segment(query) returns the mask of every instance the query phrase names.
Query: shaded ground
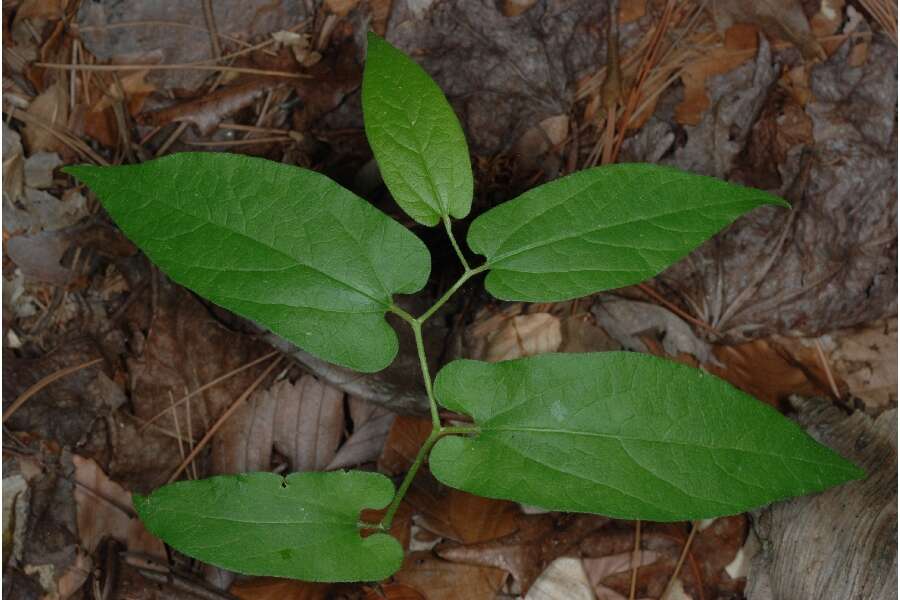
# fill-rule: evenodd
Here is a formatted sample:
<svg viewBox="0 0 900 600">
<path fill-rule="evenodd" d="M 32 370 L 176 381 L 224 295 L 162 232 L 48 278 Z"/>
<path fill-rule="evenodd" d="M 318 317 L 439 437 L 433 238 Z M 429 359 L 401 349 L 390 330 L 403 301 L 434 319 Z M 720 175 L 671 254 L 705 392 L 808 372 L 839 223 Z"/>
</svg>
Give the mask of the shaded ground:
<svg viewBox="0 0 900 600">
<path fill-rule="evenodd" d="M 896 574 L 896 533 L 897 295 L 897 74 L 896 5 L 878 1 L 716 2 L 712 9 L 693 1 L 376 0 L 183 2 L 27 0 L 3 3 L 3 215 L 4 591 L 12 598 L 498 598 L 752 598 L 848 596 Z M 700 523 L 644 524 L 636 543 L 635 523 L 546 512 L 444 488 L 426 473 L 417 479 L 393 530 L 410 550 L 405 566 L 391 581 L 367 586 L 333 586 L 241 577 L 178 556 L 144 531 L 130 509 L 129 491 L 147 492 L 171 479 L 258 470 L 287 471 L 359 467 L 401 478 L 429 425 L 409 340 L 391 370 L 366 377 L 329 367 L 169 282 L 111 223 L 90 193 L 58 170 L 63 164 L 131 164 L 176 151 L 234 151 L 324 171 L 409 227 L 428 244 L 435 262 L 427 295 L 437 296 L 456 278 L 456 259 L 439 234 L 412 223 L 393 203 L 380 180 L 362 129 L 359 89 L 366 28 L 372 28 L 418 59 L 446 91 L 467 132 L 477 180 L 474 215 L 543 181 L 597 164 L 631 161 L 663 163 L 773 191 L 792 201 L 793 211 L 757 210 L 651 283 L 571 302 L 543 305 L 497 304 L 475 285 L 446 308 L 426 333 L 434 365 L 462 356 L 494 361 L 551 351 L 576 352 L 622 349 L 658 354 L 704 368 L 797 417 L 816 434 L 868 466 L 877 485 L 742 516 Z M 806 564 L 785 531 L 835 522 L 845 560 L 817 565 L 822 578 L 782 572 L 772 565 Z M 617 15 L 620 61 L 609 59 L 609 15 Z M 220 416 L 246 393 L 250 400 L 228 420 Z M 837 556 L 825 535 L 818 555 Z"/>
</svg>

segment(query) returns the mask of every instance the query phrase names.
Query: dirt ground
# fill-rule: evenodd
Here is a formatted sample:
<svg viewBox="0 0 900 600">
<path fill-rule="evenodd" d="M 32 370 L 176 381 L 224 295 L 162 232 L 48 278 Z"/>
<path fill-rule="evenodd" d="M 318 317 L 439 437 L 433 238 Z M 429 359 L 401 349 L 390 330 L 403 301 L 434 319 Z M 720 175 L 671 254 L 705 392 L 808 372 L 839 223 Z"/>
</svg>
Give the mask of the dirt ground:
<svg viewBox="0 0 900 600">
<path fill-rule="evenodd" d="M 3 594 L 10 599 L 325 599 L 725 599 L 882 598 L 897 588 L 897 5 L 889 0 L 608 0 L 4 0 L 3 10 Z M 415 58 L 444 89 L 467 134 L 477 184 L 471 217 L 538 184 L 587 167 L 616 162 L 656 162 L 770 191 L 790 200 L 793 211 L 755 210 L 651 282 L 570 302 L 533 305 L 493 301 L 478 282 L 443 308 L 425 333 L 434 367 L 460 356 L 495 361 L 548 352 L 627 350 L 650 353 L 704 368 L 795 418 L 816 437 L 867 469 L 869 480 L 743 515 L 693 523 L 637 523 L 538 510 L 445 488 L 426 471 L 416 479 L 392 530 L 408 550 L 403 568 L 388 581 L 357 585 L 332 585 L 240 576 L 181 556 L 145 531 L 131 508 L 130 492 L 146 493 L 173 479 L 262 470 L 280 472 L 361 468 L 401 479 L 430 427 L 414 349 L 401 333 L 401 354 L 386 372 L 364 376 L 328 365 L 171 282 L 116 228 L 90 191 L 59 170 L 70 163 L 131 164 L 182 151 L 236 152 L 315 169 L 346 186 L 415 232 L 430 247 L 434 266 L 423 303 L 442 294 L 460 273 L 455 256 L 436 231 L 416 224 L 392 203 L 363 132 L 360 93 L 366 31 L 372 29 Z"/>
</svg>

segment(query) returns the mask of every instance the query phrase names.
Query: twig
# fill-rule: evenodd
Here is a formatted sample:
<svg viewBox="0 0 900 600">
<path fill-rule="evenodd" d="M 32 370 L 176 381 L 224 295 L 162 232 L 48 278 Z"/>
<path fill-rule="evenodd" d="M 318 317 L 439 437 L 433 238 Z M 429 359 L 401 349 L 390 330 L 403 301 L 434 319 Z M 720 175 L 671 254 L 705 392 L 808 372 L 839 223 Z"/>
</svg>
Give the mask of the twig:
<svg viewBox="0 0 900 600">
<path fill-rule="evenodd" d="M 629 596 L 629 600 L 635 600 L 636 595 L 637 575 L 641 560 L 641 520 L 637 519 L 635 523 L 635 534 L 633 550 L 631 559 L 632 567 Z"/>
<path fill-rule="evenodd" d="M 204 16 L 210 38 L 210 42 L 212 47 L 213 55 L 216 59 L 220 59 L 222 54 L 218 31 L 216 24 L 211 0 L 203 0 L 203 4 Z"/>
<path fill-rule="evenodd" d="M 841 395 L 835 379 L 832 372 L 829 362 L 826 357 L 819 338 L 815 338 L 814 340 L 818 356 L 824 369 L 829 384 L 836 400 L 841 400 Z"/>
<path fill-rule="evenodd" d="M 150 70 L 192 70 L 225 72 L 297 79 L 307 79 L 312 77 L 308 74 L 269 70 L 245 67 L 237 67 L 209 64 L 194 64 L 190 63 L 161 65 L 143 64 L 99 65 L 71 65 L 59 63 L 51 63 L 35 62 L 34 66 L 50 69 L 61 70 L 94 71 L 109 71 L 107 72 Z"/>
<path fill-rule="evenodd" d="M 660 598 L 665 598 L 674 584 L 674 582 L 677 578 L 683 565 L 684 561 L 687 556 L 696 533 L 699 528 L 699 521 L 695 521 L 691 523 L 691 530 L 680 555 L 673 572 Z"/>
<path fill-rule="evenodd" d="M 200 147 L 229 147 L 250 145 L 264 143 L 288 143 L 296 141 L 294 138 L 283 136 L 268 137 L 244 139 L 215 141 L 186 141 L 185 145 Z"/>
<path fill-rule="evenodd" d="M 2 414 L 2 422 L 6 422 L 8 418 L 18 410 L 26 401 L 49 385 L 62 378 L 86 368 L 90 367 L 103 362 L 103 358 L 98 358 L 74 366 L 62 369 L 43 378 L 25 390 Z"/>
<path fill-rule="evenodd" d="M 81 140 L 70 133 L 66 131 L 58 129 L 55 125 L 47 124 L 42 120 L 26 112 L 14 107 L 10 107 L 8 111 L 11 117 L 43 129 L 74 150 L 83 157 L 91 160 L 97 164 L 104 166 L 108 166 L 109 162 L 95 152 Z"/>
<path fill-rule="evenodd" d="M 280 352 L 276 350 L 266 354 L 224 374 L 201 386 L 195 390 L 187 394 L 172 405 L 172 407 L 177 407 L 214 386 L 278 354 Z M 144 426 L 139 430 L 142 432 L 150 425 L 170 411 L 170 407 L 161 411 L 146 421 Z"/>
<path fill-rule="evenodd" d="M 282 360 L 284 356 L 278 356 L 264 371 L 235 401 L 219 418 L 176 469 L 167 481 L 167 483 L 173 483 L 209 442 L 215 434 L 224 424 L 245 402 L 253 392 Z"/>
</svg>

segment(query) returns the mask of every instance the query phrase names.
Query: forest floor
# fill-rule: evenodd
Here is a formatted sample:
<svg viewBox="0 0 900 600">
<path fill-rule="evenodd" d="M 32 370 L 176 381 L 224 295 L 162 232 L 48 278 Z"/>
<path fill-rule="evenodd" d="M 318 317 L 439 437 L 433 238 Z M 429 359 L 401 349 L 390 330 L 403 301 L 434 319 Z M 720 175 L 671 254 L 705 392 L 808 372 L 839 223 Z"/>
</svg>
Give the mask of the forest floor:
<svg viewBox="0 0 900 600">
<path fill-rule="evenodd" d="M 171 282 L 116 228 L 92 194 L 59 170 L 70 163 L 128 164 L 182 151 L 238 152 L 325 172 L 416 232 L 430 248 L 434 262 L 427 294 L 436 299 L 458 275 L 455 256 L 432 230 L 416 225 L 393 204 L 378 173 L 363 132 L 359 90 L 367 29 L 373 29 L 421 62 L 446 92 L 468 135 L 476 181 L 473 216 L 536 185 L 583 168 L 616 162 L 659 162 L 771 191 L 791 201 L 793 211 L 756 211 L 651 282 L 575 301 L 538 305 L 492 301 L 477 284 L 448 305 L 430 332 L 434 365 L 459 357 L 496 361 L 548 352 L 627 350 L 651 353 L 703 368 L 806 424 L 888 483 L 863 506 L 828 506 L 829 496 L 797 518 L 824 514 L 848 524 L 891 505 L 896 536 L 896 429 L 897 377 L 897 7 L 887 0 L 797 0 L 774 2 L 674 0 L 216 0 L 4 0 L 3 13 L 3 592 L 8 598 L 156 599 L 165 598 L 317 599 L 322 598 L 477 599 L 779 598 L 805 584 L 777 575 L 773 563 L 804 565 L 771 529 L 780 509 L 693 523 L 642 523 L 549 512 L 445 488 L 426 471 L 417 478 L 392 530 L 408 550 L 403 568 L 387 582 L 333 585 L 241 576 L 180 556 L 144 531 L 130 504 L 130 492 L 149 492 L 172 479 L 259 470 L 282 472 L 347 468 L 374 469 L 400 480 L 430 428 L 418 375 L 401 354 L 392 372 L 336 386 L 317 363 Z M 894 546 L 883 564 L 853 565 L 856 583 L 897 575 Z M 826 538 L 817 569 L 837 569 Z M 870 438 L 840 438 L 849 418 Z M 227 420 L 220 417 L 244 397 L 248 400 Z M 826 425 L 813 416 L 834 409 Z"/>
</svg>

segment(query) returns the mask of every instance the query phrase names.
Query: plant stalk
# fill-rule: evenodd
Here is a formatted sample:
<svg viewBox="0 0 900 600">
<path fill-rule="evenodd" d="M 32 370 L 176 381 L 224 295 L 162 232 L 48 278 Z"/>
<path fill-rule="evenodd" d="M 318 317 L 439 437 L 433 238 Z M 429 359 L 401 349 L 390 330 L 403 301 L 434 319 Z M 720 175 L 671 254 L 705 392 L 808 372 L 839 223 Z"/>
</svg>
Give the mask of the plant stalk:
<svg viewBox="0 0 900 600">
<path fill-rule="evenodd" d="M 444 216 L 443 223 L 449 239 L 453 248 L 466 272 L 472 271 L 453 234 L 450 220 L 448 216 Z"/>
<path fill-rule="evenodd" d="M 444 220 L 452 244 L 465 268 L 463 275 L 424 314 L 416 318 L 400 307 L 391 304 L 390 310 L 409 324 L 413 332 L 418 356 L 431 412 L 432 430 L 425 442 L 419 450 L 415 459 L 400 485 L 379 526 L 381 530 L 388 531 L 399 506 L 431 449 L 440 438 L 446 435 L 461 435 L 479 433 L 479 428 L 475 426 L 460 426 L 442 427 L 437 403 L 434 392 L 422 335 L 422 324 L 445 304 L 460 287 L 472 277 L 488 268 L 487 263 L 471 270 L 451 233 L 449 219 Z"/>
</svg>

